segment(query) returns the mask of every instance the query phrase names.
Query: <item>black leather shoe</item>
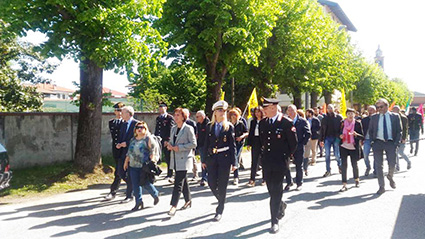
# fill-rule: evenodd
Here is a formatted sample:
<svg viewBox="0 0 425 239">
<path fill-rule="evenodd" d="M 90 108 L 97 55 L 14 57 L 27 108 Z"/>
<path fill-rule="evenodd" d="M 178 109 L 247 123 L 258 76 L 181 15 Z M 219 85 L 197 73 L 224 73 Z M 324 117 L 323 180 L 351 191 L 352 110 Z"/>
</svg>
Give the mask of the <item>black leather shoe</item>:
<svg viewBox="0 0 425 239">
<path fill-rule="evenodd" d="M 293 183 L 289 183 L 291 184 L 287 184 L 284 189 L 284 191 L 289 191 L 291 186 L 293 186 Z"/>
<path fill-rule="evenodd" d="M 115 199 L 113 198 L 115 198 L 115 194 L 110 193 L 103 198 L 108 201 Z"/>
<path fill-rule="evenodd" d="M 217 214 L 219 213 L 215 214 L 215 218 L 214 216 L 213 221 L 216 221 L 217 222 L 221 220 L 222 216 L 222 214 Z"/>
<path fill-rule="evenodd" d="M 127 203 L 132 201 L 134 199 L 132 198 L 126 197 L 125 199 L 120 202 L 123 203 Z"/>
<path fill-rule="evenodd" d="M 157 205 L 159 202 L 159 198 L 160 197 L 156 196 L 154 198 L 154 205 Z"/>
<path fill-rule="evenodd" d="M 366 169 L 365 174 L 366 177 L 369 176 L 370 173 L 370 169 Z"/>
<path fill-rule="evenodd" d="M 272 234 L 276 234 L 279 230 L 279 225 L 277 224 L 273 224 L 271 228 L 270 229 L 270 233 Z"/>
<path fill-rule="evenodd" d="M 396 185 L 393 179 L 393 178 L 388 175 L 387 174 L 387 178 L 390 182 L 390 184 L 391 188 L 396 189 Z"/>
<path fill-rule="evenodd" d="M 287 204 L 283 202 L 282 203 L 278 213 L 278 219 L 281 220 L 285 215 L 285 211 L 287 207 Z"/>
<path fill-rule="evenodd" d="M 382 187 L 381 186 L 377 192 L 378 195 L 382 195 L 385 191 L 386 190 Z"/>
<path fill-rule="evenodd" d="M 131 209 L 131 211 L 136 211 L 144 208 L 143 203 L 144 202 L 139 202 L 141 203 L 136 204 L 134 208 Z"/>
</svg>

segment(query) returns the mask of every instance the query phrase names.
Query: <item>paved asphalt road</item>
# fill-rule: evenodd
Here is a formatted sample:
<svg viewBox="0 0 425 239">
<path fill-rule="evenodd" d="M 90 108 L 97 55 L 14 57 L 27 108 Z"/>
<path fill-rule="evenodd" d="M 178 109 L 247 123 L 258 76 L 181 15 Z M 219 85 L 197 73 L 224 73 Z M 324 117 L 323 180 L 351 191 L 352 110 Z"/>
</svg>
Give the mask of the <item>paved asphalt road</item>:
<svg viewBox="0 0 425 239">
<path fill-rule="evenodd" d="M 286 215 L 281 221 L 279 234 L 272 235 L 267 232 L 270 226 L 269 197 L 265 186 L 245 187 L 249 177 L 249 170 L 241 172 L 241 182 L 239 186 L 229 185 L 226 205 L 222 220 L 218 223 L 211 220 L 214 216 L 216 201 L 207 187 L 199 187 L 197 182 L 191 184 L 193 207 L 184 211 L 178 211 L 172 219 L 167 215 L 172 187 L 162 179 L 155 184 L 161 193 L 159 204 L 154 207 L 152 198 L 147 194 L 142 195 L 146 209 L 135 212 L 129 212 L 134 203 L 120 204 L 123 194 L 123 189 L 115 200 L 106 202 L 102 199 L 109 191 L 109 185 L 98 185 L 86 190 L 71 192 L 23 203 L 0 206 L 0 238 L 32 238 L 105 238 L 109 239 L 128 238 L 158 238 L 162 239 L 193 238 L 326 238 L 395 238 L 408 239 L 412 238 L 425 239 L 425 233 L 425 150 L 421 150 L 417 157 L 412 157 L 412 169 L 407 171 L 405 162 L 401 161 L 401 171 L 394 176 L 398 189 L 391 189 L 386 179 L 387 191 L 381 196 L 377 197 L 378 184 L 376 178 L 362 176 L 360 188 L 354 188 L 354 181 L 349 179 L 349 191 L 342 193 L 338 192 L 341 186 L 341 175 L 337 173 L 336 161 L 332 161 L 333 174 L 326 178 L 321 177 L 325 171 L 324 158 L 320 158 L 318 163 L 310 168 L 310 174 L 305 179 L 303 191 L 292 190 L 284 193 L 284 199 L 288 204 Z M 359 162 L 361 176 L 365 169 L 364 160 Z M 352 170 L 350 165 L 347 174 L 352 178 Z M 244 158 L 249 159 L 250 155 L 245 153 Z M 182 198 L 178 207 L 183 205 Z"/>
</svg>

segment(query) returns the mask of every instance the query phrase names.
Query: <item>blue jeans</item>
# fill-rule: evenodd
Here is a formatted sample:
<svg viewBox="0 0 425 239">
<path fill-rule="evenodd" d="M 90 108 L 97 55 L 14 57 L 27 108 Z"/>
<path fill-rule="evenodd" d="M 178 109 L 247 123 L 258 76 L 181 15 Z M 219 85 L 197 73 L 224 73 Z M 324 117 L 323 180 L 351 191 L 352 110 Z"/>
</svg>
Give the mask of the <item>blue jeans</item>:
<svg viewBox="0 0 425 239">
<path fill-rule="evenodd" d="M 400 143 L 397 152 L 396 163 L 396 167 L 399 171 L 399 156 L 400 156 L 409 164 L 411 163 L 408 157 L 404 152 L 405 147 L 405 143 Z"/>
<path fill-rule="evenodd" d="M 326 156 L 325 154 L 326 167 L 326 171 L 329 172 L 331 171 L 330 163 L 331 153 L 331 146 L 333 149 L 334 153 L 336 161 L 337 161 L 338 167 L 341 167 L 341 163 L 339 149 L 339 144 L 340 140 L 335 137 L 326 137 L 324 142 L 325 150 Z"/>
<path fill-rule="evenodd" d="M 205 156 L 204 147 L 200 147 L 199 149 L 198 147 L 198 152 L 200 156 L 202 164 L 203 162 L 204 164 L 206 159 Z M 207 168 L 203 169 L 202 167 L 202 173 L 201 180 L 206 182 L 208 178 L 207 172 Z"/>
<path fill-rule="evenodd" d="M 135 197 L 136 203 L 137 204 L 141 202 L 142 202 L 142 187 L 147 190 L 152 197 L 158 197 L 159 193 L 158 191 L 153 184 L 149 182 L 144 185 L 140 186 L 140 177 L 142 172 L 142 168 L 137 168 L 129 167 L 129 172 L 133 188 L 133 193 Z"/>
<path fill-rule="evenodd" d="M 371 169 L 369 157 L 371 149 L 372 149 L 371 144 L 371 140 L 369 139 L 365 139 L 364 142 L 363 150 L 364 152 L 364 158 L 365 164 L 367 168 L 367 170 L 369 170 Z M 376 168 L 374 165 L 374 172 L 376 171 L 375 168 Z"/>
</svg>

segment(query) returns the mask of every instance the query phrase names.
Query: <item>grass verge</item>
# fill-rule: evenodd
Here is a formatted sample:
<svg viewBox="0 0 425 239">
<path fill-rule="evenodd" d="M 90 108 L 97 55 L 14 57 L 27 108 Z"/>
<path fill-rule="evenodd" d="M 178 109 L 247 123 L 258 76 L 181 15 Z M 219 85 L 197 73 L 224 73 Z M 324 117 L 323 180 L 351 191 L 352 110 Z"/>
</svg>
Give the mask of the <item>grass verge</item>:
<svg viewBox="0 0 425 239">
<path fill-rule="evenodd" d="M 73 166 L 72 162 L 60 163 L 47 166 L 38 166 L 30 168 L 13 170 L 13 176 L 10 187 L 1 191 L 0 192 L 0 203 L 4 204 L 21 201 L 30 198 L 53 194 L 62 193 L 73 190 L 87 189 L 88 186 L 98 184 L 111 184 L 114 177 L 112 166 L 114 167 L 115 165 L 113 158 L 109 156 L 102 157 L 103 165 L 95 169 L 93 173 L 84 173 Z"/>
</svg>

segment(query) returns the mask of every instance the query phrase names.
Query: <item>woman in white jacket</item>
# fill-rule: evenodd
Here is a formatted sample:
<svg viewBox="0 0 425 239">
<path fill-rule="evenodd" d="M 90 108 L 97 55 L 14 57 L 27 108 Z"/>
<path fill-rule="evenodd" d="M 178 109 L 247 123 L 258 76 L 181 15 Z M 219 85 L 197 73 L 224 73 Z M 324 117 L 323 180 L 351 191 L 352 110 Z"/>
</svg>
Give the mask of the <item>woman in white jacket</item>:
<svg viewBox="0 0 425 239">
<path fill-rule="evenodd" d="M 172 127 L 169 141 L 166 146 L 171 152 L 170 168 L 176 170 L 175 179 L 171 202 L 171 208 L 167 215 L 174 216 L 176 212 L 176 208 L 181 194 L 183 192 L 185 203 L 181 210 L 189 208 L 192 204 L 189 186 L 187 180 L 187 172 L 192 169 L 193 164 L 194 150 L 197 146 L 195 133 L 193 128 L 185 123 L 188 117 L 188 114 L 184 112 L 182 108 L 177 108 L 174 112 L 174 118 L 176 125 Z"/>
</svg>

